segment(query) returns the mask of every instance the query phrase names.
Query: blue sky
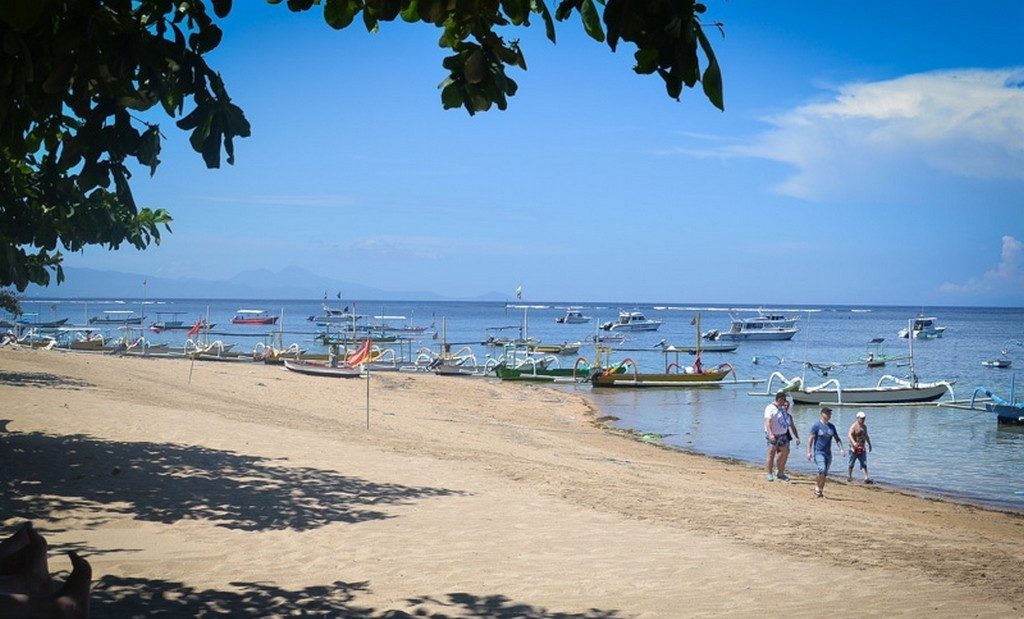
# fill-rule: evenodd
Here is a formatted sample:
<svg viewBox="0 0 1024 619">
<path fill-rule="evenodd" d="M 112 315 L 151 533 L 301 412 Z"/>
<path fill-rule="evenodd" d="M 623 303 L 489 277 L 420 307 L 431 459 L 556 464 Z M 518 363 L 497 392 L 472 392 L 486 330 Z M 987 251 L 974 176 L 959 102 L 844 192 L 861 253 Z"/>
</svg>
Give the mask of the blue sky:
<svg viewBox="0 0 1024 619">
<path fill-rule="evenodd" d="M 166 139 L 155 178 L 140 168 L 132 180 L 139 204 L 169 209 L 176 220 L 160 246 L 143 251 L 91 249 L 66 256 L 65 265 L 156 275 L 225 278 L 247 269 L 299 266 L 323 275 L 389 290 L 426 290 L 459 297 L 524 287 L 524 298 L 537 300 L 708 301 L 744 303 L 850 303 L 926 305 L 1024 305 L 1024 2 L 767 2 L 710 0 L 707 18 L 724 22 L 726 37 L 712 36 L 724 75 L 726 112 L 719 112 L 697 91 L 684 91 L 681 104 L 666 97 L 660 78 L 632 73 L 632 49 L 624 44 L 616 54 L 585 36 L 576 19 L 560 24 L 557 46 L 543 39 L 543 23 L 505 33 L 521 40 L 529 70 L 510 72 L 521 88 L 506 110 L 475 115 L 441 108 L 437 84 L 445 77 L 435 28 L 419 24 L 386 23 L 373 35 L 357 23 L 342 32 L 330 30 L 317 12 L 298 14 L 259 2 L 239 2 L 225 21 L 223 45 L 208 57 L 253 125 L 253 137 L 236 142 L 236 165 L 208 171 L 169 119 L 161 122 Z"/>
</svg>

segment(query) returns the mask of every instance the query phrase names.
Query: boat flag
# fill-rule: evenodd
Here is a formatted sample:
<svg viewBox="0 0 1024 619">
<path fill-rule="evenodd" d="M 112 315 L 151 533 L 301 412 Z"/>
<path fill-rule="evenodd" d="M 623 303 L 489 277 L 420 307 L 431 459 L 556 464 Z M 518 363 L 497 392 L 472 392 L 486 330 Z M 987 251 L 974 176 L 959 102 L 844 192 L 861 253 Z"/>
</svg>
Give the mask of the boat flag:
<svg viewBox="0 0 1024 619">
<path fill-rule="evenodd" d="M 202 319 L 198 319 L 195 324 L 187 333 L 187 337 L 191 338 L 192 337 L 198 334 L 202 326 Z"/>
<path fill-rule="evenodd" d="M 370 360 L 370 351 L 372 343 L 372 339 L 368 338 L 361 347 L 347 359 L 347 363 L 354 367 L 366 363 Z"/>
<path fill-rule="evenodd" d="M 522 285 L 518 285 L 516 291 L 517 300 L 521 300 L 522 298 Z"/>
</svg>

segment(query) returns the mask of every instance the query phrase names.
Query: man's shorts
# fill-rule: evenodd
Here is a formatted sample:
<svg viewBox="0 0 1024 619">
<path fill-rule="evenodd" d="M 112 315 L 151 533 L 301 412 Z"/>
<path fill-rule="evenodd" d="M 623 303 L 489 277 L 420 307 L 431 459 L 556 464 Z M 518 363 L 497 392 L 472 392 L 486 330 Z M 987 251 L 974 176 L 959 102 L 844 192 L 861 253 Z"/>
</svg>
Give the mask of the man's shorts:
<svg viewBox="0 0 1024 619">
<path fill-rule="evenodd" d="M 849 460 L 848 468 L 853 469 L 855 462 L 859 461 L 861 470 L 867 468 L 867 448 L 861 448 L 859 454 L 855 448 L 851 448 L 848 455 L 848 462 Z"/>
<path fill-rule="evenodd" d="M 827 475 L 832 461 L 832 456 L 831 452 L 814 451 L 814 461 L 818 470 L 818 474 L 823 474 Z"/>
<path fill-rule="evenodd" d="M 766 435 L 766 442 L 769 447 L 773 445 L 778 449 L 787 448 L 791 440 L 791 435 L 787 432 L 784 434 L 775 436 L 774 440 L 770 438 Z"/>
</svg>

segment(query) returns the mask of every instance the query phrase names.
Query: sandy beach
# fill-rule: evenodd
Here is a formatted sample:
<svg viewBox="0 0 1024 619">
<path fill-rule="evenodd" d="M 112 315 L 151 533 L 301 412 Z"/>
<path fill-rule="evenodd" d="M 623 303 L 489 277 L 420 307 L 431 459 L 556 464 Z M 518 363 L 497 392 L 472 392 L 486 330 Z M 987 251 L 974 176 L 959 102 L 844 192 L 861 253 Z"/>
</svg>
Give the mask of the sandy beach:
<svg viewBox="0 0 1024 619">
<path fill-rule="evenodd" d="M 856 614 L 1006 617 L 1024 615 L 1024 516 L 842 481 L 834 473 L 822 500 L 813 498 L 811 477 L 797 474 L 790 483 L 766 482 L 759 467 L 672 451 L 606 428 L 583 396 L 538 386 L 409 374 L 374 374 L 370 386 L 370 428 L 366 427 L 366 381 L 317 379 L 261 364 L 197 362 L 190 381 L 188 361 L 130 358 L 5 347 L 0 350 L 0 523 L 5 534 L 29 518 L 50 541 L 52 570 L 67 569 L 65 550 L 78 550 L 94 569 L 93 616 L 120 617 L 165 613 L 172 616 L 322 614 L 327 616 L 644 617 Z"/>
</svg>

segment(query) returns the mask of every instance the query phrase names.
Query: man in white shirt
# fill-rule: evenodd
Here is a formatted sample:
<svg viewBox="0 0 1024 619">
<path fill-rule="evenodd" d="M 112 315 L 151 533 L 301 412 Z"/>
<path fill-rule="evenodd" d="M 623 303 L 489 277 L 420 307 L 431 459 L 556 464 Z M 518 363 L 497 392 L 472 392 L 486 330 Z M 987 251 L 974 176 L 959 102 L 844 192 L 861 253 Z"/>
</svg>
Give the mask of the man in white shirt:
<svg viewBox="0 0 1024 619">
<path fill-rule="evenodd" d="M 793 438 L 799 446 L 799 437 L 791 415 L 788 410 L 789 406 L 787 394 L 783 392 L 778 392 L 773 402 L 767 405 L 764 412 L 764 426 L 767 444 L 766 479 L 772 482 L 776 477 L 782 481 L 789 481 L 789 477 L 784 473 L 790 450 L 789 445 Z"/>
</svg>

